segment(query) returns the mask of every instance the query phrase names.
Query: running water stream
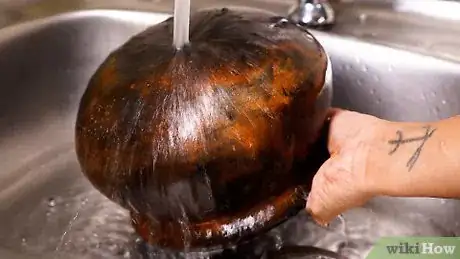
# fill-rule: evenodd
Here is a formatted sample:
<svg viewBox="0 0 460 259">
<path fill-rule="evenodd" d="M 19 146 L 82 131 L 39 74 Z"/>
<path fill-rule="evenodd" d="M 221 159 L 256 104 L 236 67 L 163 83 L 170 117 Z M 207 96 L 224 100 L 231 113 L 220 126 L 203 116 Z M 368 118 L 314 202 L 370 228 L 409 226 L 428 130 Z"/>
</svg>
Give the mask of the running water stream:
<svg viewBox="0 0 460 259">
<path fill-rule="evenodd" d="M 189 37 L 190 15 L 190 0 L 175 0 L 174 5 L 174 25 L 173 44 L 177 49 L 181 49 L 185 45 L 189 43 Z"/>
</svg>

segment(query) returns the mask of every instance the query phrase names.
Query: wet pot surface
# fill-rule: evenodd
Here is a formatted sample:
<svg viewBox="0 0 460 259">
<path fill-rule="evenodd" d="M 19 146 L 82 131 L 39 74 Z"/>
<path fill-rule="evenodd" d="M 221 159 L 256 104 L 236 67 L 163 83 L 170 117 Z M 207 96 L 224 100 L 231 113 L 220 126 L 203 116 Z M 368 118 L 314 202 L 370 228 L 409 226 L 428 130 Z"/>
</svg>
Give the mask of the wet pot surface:
<svg viewBox="0 0 460 259">
<path fill-rule="evenodd" d="M 173 47 L 173 18 L 169 19 L 138 34 L 109 55 L 92 77 L 81 100 L 76 122 L 76 152 L 84 174 L 101 193 L 130 211 L 135 229 L 150 244 L 168 248 L 193 250 L 218 246 L 235 246 L 275 226 L 304 208 L 310 183 L 315 171 L 328 157 L 327 153 L 319 160 L 318 151 L 312 146 L 318 138 L 332 100 L 331 67 L 327 55 L 321 45 L 306 30 L 273 14 L 258 10 L 249 11 L 233 8 L 218 8 L 193 12 L 190 21 L 190 43 L 179 50 Z"/>
<path fill-rule="evenodd" d="M 88 11 L 49 18 L 0 31 L 0 152 L 2 159 L 0 173 L 0 258 L 171 258 L 171 254 L 155 251 L 143 244 L 132 229 L 127 212 L 101 195 L 83 176 L 76 158 L 74 140 L 74 127 L 78 103 L 90 77 L 108 54 L 131 36 L 150 25 L 167 19 L 166 15 L 115 11 Z M 456 65 L 413 54 L 339 38 L 318 33 L 318 38 L 331 56 L 334 73 L 334 101 L 335 105 L 398 120 L 428 120 L 448 116 L 460 111 L 460 96 L 449 94 L 460 70 Z M 388 235 L 460 235 L 460 205 L 455 201 L 428 199 L 390 199 L 380 198 L 365 207 L 350 211 L 327 228 L 319 228 L 303 213 L 271 231 L 256 246 L 267 246 L 273 248 L 290 245 L 311 245 L 337 251 L 350 258 L 363 258 L 378 237 Z M 387 77 L 389 64 L 370 55 L 370 51 L 384 55 L 400 55 L 404 62 L 390 68 L 400 73 L 399 77 Z M 426 92 L 425 103 L 395 94 L 395 84 L 421 95 Z M 426 81 L 434 86 L 443 82 L 444 91 L 433 97 Z M 344 49 L 351 44 L 359 44 L 370 50 L 358 52 Z M 413 104 L 404 113 L 398 103 Z M 416 90 L 403 82 L 420 83 Z M 416 74 L 412 69 L 418 66 L 419 70 Z M 194 254 L 198 259 L 205 255 Z M 435 114 L 432 107 L 438 107 Z"/>
</svg>

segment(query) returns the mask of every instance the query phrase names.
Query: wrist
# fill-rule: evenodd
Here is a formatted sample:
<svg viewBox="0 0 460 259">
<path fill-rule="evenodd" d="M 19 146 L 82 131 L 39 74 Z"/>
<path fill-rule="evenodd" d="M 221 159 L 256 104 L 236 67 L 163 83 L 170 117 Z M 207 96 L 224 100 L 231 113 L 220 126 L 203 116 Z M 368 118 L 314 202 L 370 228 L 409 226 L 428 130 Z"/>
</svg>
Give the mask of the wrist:
<svg viewBox="0 0 460 259">
<path fill-rule="evenodd" d="M 380 129 L 379 135 L 373 144 L 374 149 L 370 156 L 370 161 L 368 169 L 377 181 L 375 185 L 375 191 L 377 195 L 392 196 L 410 196 L 414 191 L 410 188 L 411 184 L 415 184 L 416 179 L 410 169 L 408 163 L 410 159 L 417 147 L 413 144 L 409 143 L 404 144 L 403 141 L 408 138 L 420 135 L 421 125 L 415 125 L 418 123 L 407 123 L 384 121 Z"/>
<path fill-rule="evenodd" d="M 396 177 L 390 173 L 391 163 L 388 154 L 390 150 L 388 144 L 389 139 L 392 138 L 395 133 L 395 126 L 392 122 L 384 120 L 380 120 L 378 124 L 376 125 L 372 136 L 369 140 L 367 147 L 366 162 L 366 185 L 369 186 L 369 191 L 372 196 L 386 196 L 393 192 L 394 186 L 394 182 L 397 181 Z"/>
<path fill-rule="evenodd" d="M 405 197 L 415 197 L 428 196 L 435 197 L 444 196 L 443 191 L 444 178 L 454 169 L 445 154 L 441 149 L 442 130 L 443 126 L 441 122 L 431 123 L 414 123 L 392 122 L 387 121 L 382 124 L 379 138 L 376 138 L 375 149 L 370 156 L 369 170 L 375 175 L 378 180 L 378 185 L 375 189 L 377 195 Z"/>
</svg>

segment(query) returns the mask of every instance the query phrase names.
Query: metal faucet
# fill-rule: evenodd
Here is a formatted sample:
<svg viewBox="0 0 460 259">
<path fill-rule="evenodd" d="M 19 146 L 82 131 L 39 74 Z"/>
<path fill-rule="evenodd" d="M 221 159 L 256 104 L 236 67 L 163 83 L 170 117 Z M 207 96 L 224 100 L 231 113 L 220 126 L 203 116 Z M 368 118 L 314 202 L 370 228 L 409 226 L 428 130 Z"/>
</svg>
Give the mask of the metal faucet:
<svg viewBox="0 0 460 259">
<path fill-rule="evenodd" d="M 333 25 L 335 21 L 335 13 L 331 5 L 328 0 L 298 0 L 298 4 L 292 8 L 289 14 L 289 18 L 294 22 L 300 25 L 308 27 L 321 27 Z"/>
</svg>

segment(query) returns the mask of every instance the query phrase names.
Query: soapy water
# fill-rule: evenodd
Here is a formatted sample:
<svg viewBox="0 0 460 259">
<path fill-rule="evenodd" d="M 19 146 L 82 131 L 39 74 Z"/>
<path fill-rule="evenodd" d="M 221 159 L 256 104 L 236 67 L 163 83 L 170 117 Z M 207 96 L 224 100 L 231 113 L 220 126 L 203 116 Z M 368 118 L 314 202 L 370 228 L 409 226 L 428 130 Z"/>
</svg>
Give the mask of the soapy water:
<svg viewBox="0 0 460 259">
<path fill-rule="evenodd" d="M 0 232 L 0 244 L 5 248 L 21 253 L 40 255 L 49 255 L 44 258 L 78 258 L 82 259 L 127 258 L 139 259 L 154 258 L 233 258 L 220 256 L 223 251 L 215 251 L 211 253 L 197 252 L 185 254 L 176 254 L 148 246 L 135 234 L 131 225 L 128 212 L 99 193 L 84 177 L 76 160 L 73 150 L 69 150 L 62 156 L 30 170 L 37 171 L 47 171 L 49 176 L 43 184 L 37 187 L 25 187 L 20 190 L 30 190 L 17 198 L 6 212 L 0 212 L 1 231 Z M 408 235 L 445 236 L 452 234 L 442 229 L 422 215 L 414 213 L 396 216 L 384 211 L 377 211 L 370 208 L 359 208 L 351 211 L 335 220 L 326 228 L 316 225 L 304 211 L 263 236 L 237 253 L 242 253 L 249 258 L 257 258 L 247 255 L 258 250 L 275 250 L 283 247 L 312 246 L 338 252 L 347 258 L 354 259 L 364 258 L 379 237 Z M 298 258 L 319 258 L 317 257 L 294 257 Z"/>
</svg>

